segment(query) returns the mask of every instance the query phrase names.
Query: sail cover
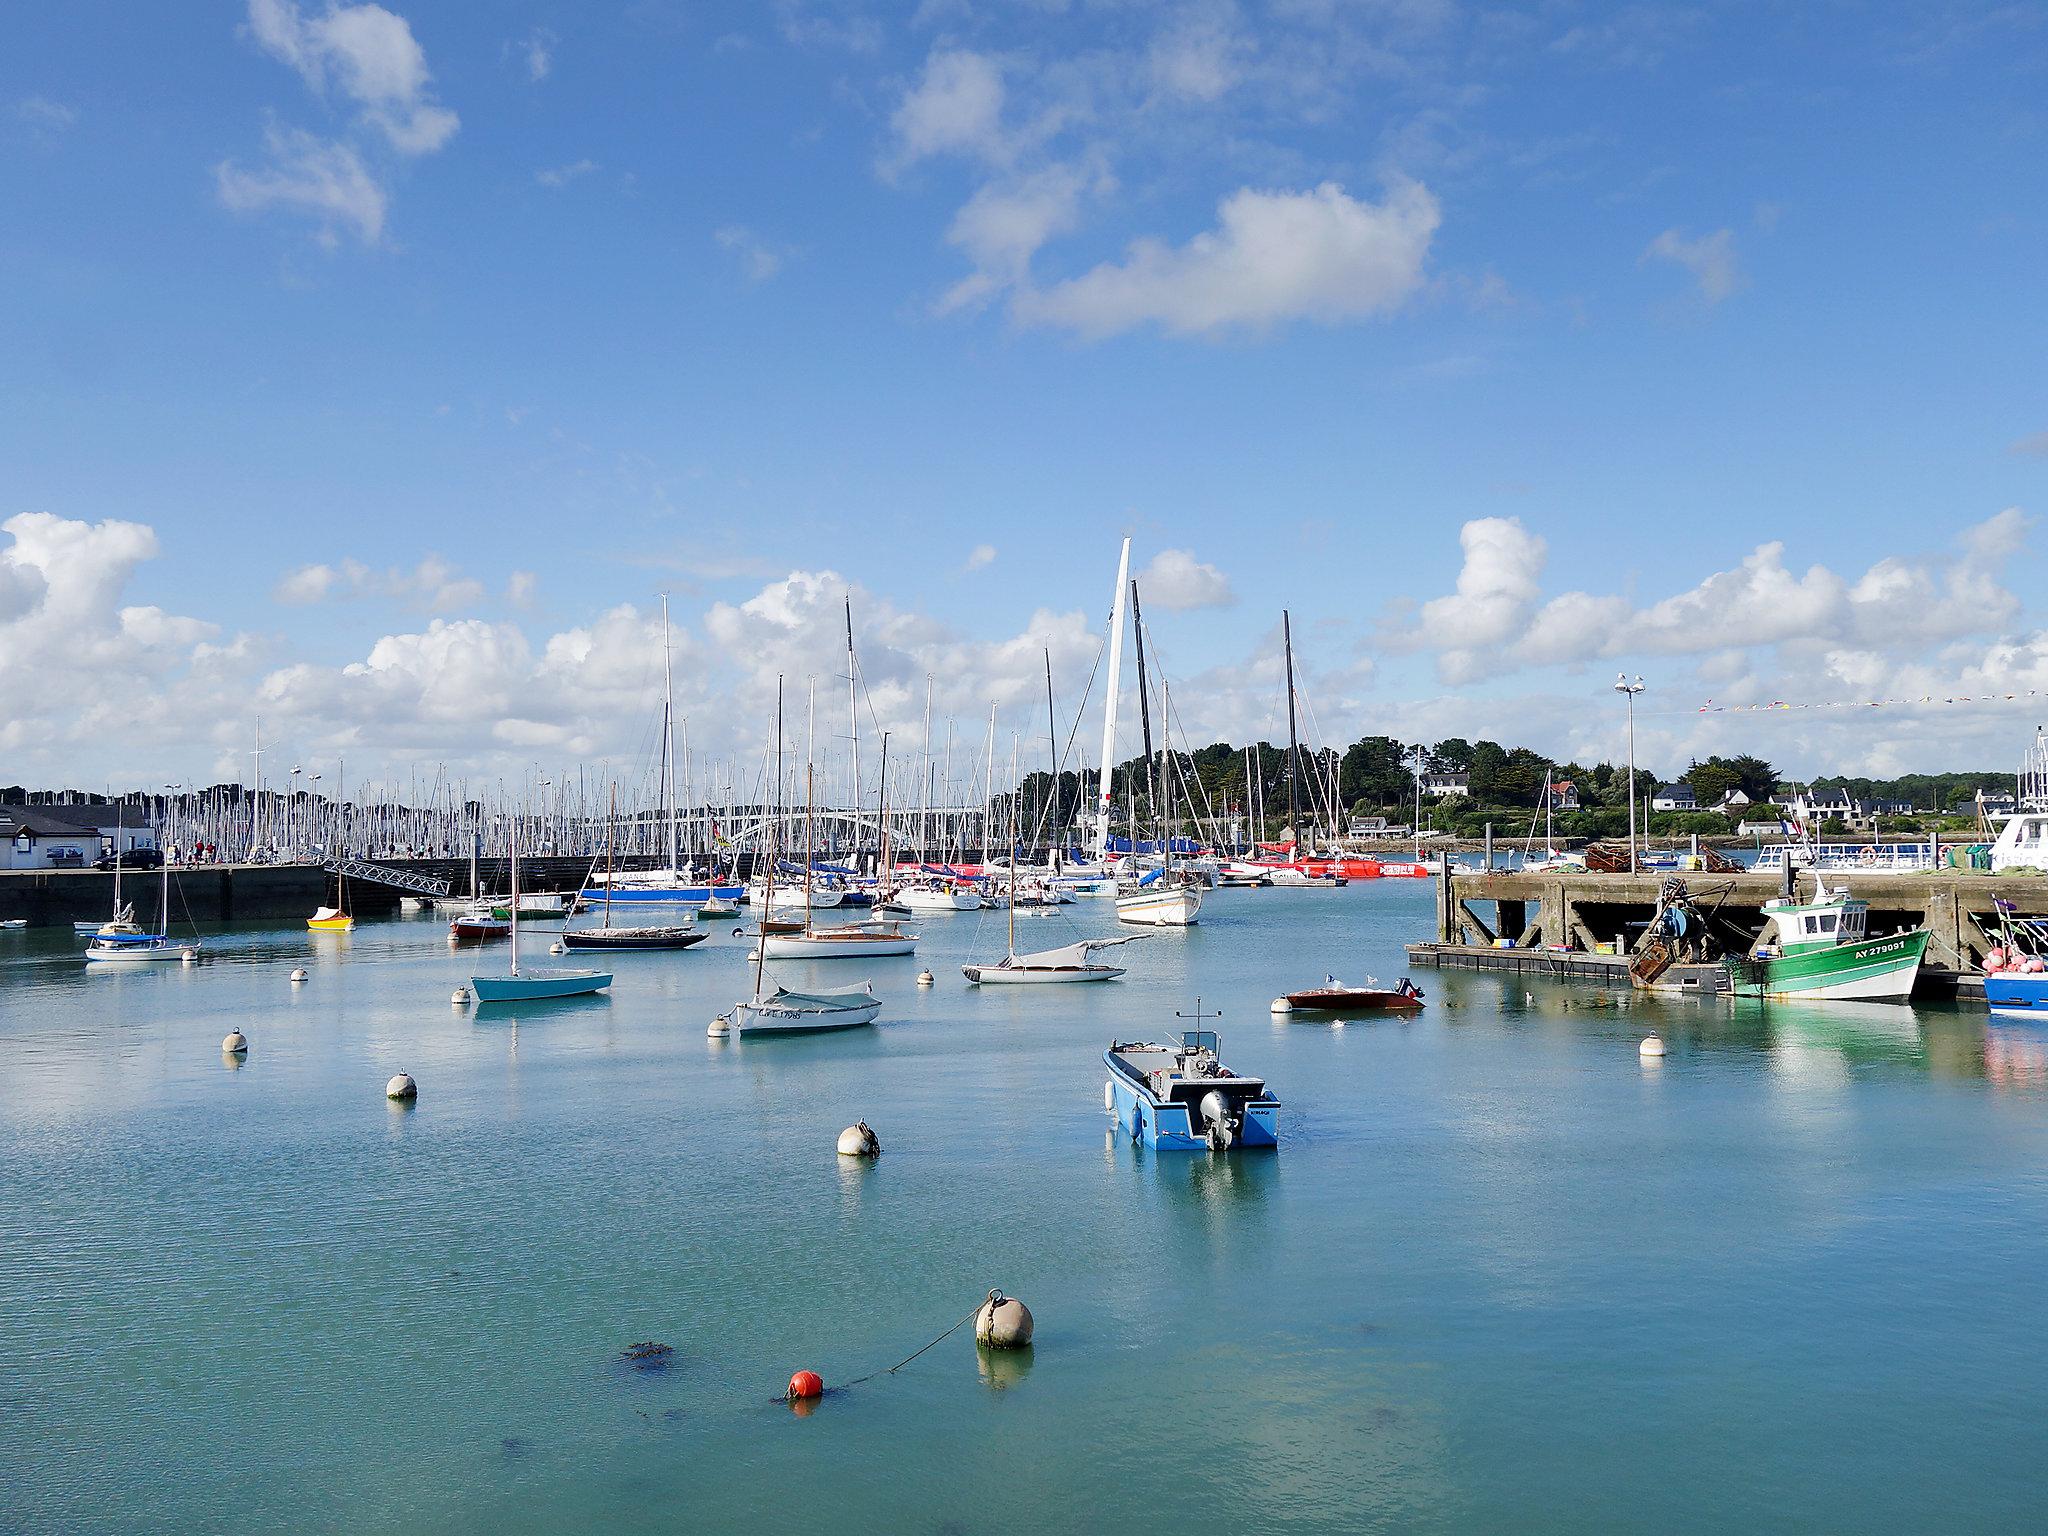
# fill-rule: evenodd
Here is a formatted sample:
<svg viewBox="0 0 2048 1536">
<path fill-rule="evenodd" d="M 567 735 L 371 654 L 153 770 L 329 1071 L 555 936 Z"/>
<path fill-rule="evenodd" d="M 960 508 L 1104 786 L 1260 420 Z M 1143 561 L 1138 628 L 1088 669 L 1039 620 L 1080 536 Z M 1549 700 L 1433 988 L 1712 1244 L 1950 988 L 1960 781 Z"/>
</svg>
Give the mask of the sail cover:
<svg viewBox="0 0 2048 1536">
<path fill-rule="evenodd" d="M 1015 968 L 1044 969 L 1068 969 L 1088 965 L 1090 951 L 1134 941 L 1143 936 L 1134 935 L 1113 939 L 1087 939 L 1054 949 L 1013 956 L 1008 963 Z"/>
</svg>

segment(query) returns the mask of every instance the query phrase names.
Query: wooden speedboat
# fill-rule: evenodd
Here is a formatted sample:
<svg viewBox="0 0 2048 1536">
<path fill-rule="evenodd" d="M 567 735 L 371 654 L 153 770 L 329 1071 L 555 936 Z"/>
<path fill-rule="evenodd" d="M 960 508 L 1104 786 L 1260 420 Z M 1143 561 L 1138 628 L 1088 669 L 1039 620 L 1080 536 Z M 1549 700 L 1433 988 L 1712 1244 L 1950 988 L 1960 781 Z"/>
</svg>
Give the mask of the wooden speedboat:
<svg viewBox="0 0 2048 1536">
<path fill-rule="evenodd" d="M 827 929 L 805 928 L 790 934 L 766 933 L 759 942 L 764 946 L 766 959 L 817 959 L 901 956 L 913 954 L 919 936 L 885 922 L 865 922 Z"/>
<path fill-rule="evenodd" d="M 1424 993 L 1405 977 L 1394 989 L 1384 988 L 1372 977 L 1365 986 L 1346 986 L 1332 977 L 1326 977 L 1325 986 L 1286 994 L 1286 1000 L 1294 1010 L 1336 1013 L 1414 1013 L 1422 1009 Z"/>
</svg>

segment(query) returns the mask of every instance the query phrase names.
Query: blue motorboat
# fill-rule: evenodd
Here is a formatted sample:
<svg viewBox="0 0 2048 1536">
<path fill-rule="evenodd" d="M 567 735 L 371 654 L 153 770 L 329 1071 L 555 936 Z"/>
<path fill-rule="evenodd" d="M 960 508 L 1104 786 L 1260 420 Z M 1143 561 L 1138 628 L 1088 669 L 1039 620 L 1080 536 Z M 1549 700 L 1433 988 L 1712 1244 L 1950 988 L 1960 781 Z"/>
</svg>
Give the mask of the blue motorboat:
<svg viewBox="0 0 2048 1536">
<path fill-rule="evenodd" d="M 2036 972 L 2005 971 L 1986 974 L 1983 981 L 1985 999 L 1992 1011 L 2003 1013 L 2036 1013 L 2048 1015 L 2048 973 Z"/>
<path fill-rule="evenodd" d="M 1985 956 L 1984 997 L 1992 1011 L 2009 1014 L 2048 1014 L 2048 968 L 2042 967 L 2042 953 L 2045 947 L 2042 919 L 2019 917 L 2016 903 L 2001 897 L 1993 899 L 1999 914 L 2000 940 Z"/>
<path fill-rule="evenodd" d="M 1234 1074 L 1220 1060 L 1220 1036 L 1211 1030 L 1184 1031 L 1177 1045 L 1114 1041 L 1103 1055 L 1109 1074 L 1105 1089 L 1105 1107 L 1127 1135 L 1156 1149 L 1194 1151 L 1277 1146 L 1278 1101 L 1267 1090 L 1263 1079 Z"/>
</svg>

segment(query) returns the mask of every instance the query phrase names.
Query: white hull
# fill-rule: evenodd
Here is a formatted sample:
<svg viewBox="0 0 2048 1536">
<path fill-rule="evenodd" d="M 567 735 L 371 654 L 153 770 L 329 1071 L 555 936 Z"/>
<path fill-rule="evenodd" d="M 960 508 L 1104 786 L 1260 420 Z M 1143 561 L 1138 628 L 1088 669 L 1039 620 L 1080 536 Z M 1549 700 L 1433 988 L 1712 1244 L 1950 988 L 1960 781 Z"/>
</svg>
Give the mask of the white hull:
<svg viewBox="0 0 2048 1536">
<path fill-rule="evenodd" d="M 937 913 L 978 910 L 983 904 L 981 897 L 976 893 L 969 891 L 947 891 L 917 887 L 910 887 L 899 891 L 889 898 L 891 904 L 914 912 Z"/>
<path fill-rule="evenodd" d="M 1909 1001 L 1918 970 L 1917 957 L 1914 964 L 1890 972 L 1856 978 L 1826 986 L 1764 993 L 1765 998 L 1782 1001 L 1845 1000 L 1905 1002 Z"/>
<path fill-rule="evenodd" d="M 905 956 L 914 954 L 918 936 L 914 934 L 883 935 L 850 932 L 842 934 L 820 933 L 805 935 L 766 935 L 755 952 L 757 956 L 764 947 L 766 959 L 821 959 Z"/>
<path fill-rule="evenodd" d="M 1126 974 L 1125 968 L 1102 965 L 1050 968 L 992 965 L 988 966 L 962 966 L 963 974 L 970 983 L 980 985 L 1070 984 L 1112 980 Z"/>
<path fill-rule="evenodd" d="M 807 900 L 801 888 L 787 889 L 778 887 L 772 896 L 766 896 L 764 887 L 756 887 L 756 899 L 764 901 L 765 911 L 783 911 L 826 910 L 842 905 L 844 893 L 837 890 L 814 890 Z"/>
<path fill-rule="evenodd" d="M 1163 927 L 1184 927 L 1197 923 L 1202 898 L 1198 891 L 1186 888 L 1176 888 L 1158 893 L 1143 892 L 1117 897 L 1117 913 L 1119 921 L 1130 925 Z"/>
<path fill-rule="evenodd" d="M 90 946 L 85 953 L 87 961 L 114 964 L 128 964 L 154 962 L 166 963 L 181 962 L 189 955 L 196 959 L 198 952 L 197 945 L 175 945 L 126 944 L 114 946 Z"/>
</svg>

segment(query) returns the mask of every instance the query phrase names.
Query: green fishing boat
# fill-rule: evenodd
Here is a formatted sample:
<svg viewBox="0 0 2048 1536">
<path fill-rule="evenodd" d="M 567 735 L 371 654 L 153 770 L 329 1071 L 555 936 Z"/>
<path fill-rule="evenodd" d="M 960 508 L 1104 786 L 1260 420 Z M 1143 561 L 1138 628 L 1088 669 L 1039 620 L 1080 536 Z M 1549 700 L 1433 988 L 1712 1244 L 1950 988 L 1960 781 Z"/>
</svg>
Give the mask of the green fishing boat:
<svg viewBox="0 0 2048 1536">
<path fill-rule="evenodd" d="M 1773 899 L 1761 910 L 1776 926 L 1777 942 L 1725 961 L 1735 996 L 1904 1002 L 1910 997 L 1930 936 L 1924 928 L 1875 937 L 1867 935 L 1868 905 L 1842 889 L 1830 892 L 1816 870 L 1814 899 L 1802 902 L 1791 896 Z"/>
</svg>

